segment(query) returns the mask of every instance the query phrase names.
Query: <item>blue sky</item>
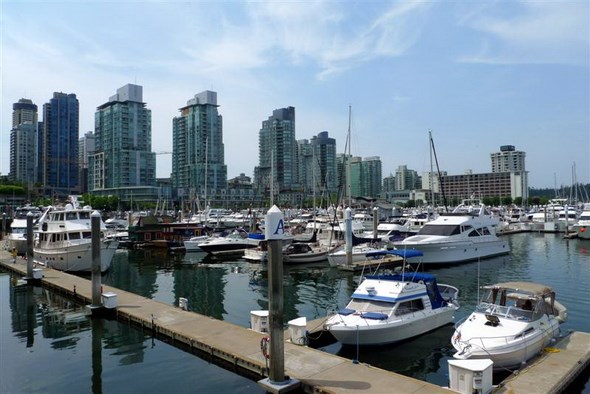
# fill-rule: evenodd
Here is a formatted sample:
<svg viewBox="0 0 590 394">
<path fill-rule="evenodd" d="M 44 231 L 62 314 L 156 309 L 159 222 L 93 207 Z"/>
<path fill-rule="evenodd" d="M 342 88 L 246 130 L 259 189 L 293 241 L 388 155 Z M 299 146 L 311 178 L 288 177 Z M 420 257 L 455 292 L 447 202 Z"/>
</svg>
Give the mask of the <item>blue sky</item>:
<svg viewBox="0 0 590 394">
<path fill-rule="evenodd" d="M 176 1 L 2 1 L 1 6 L 1 67 L 2 79 L 0 173 L 8 173 L 12 104 L 23 97 L 32 99 L 40 111 L 55 91 L 75 93 L 80 101 L 80 133 L 94 129 L 94 111 L 127 82 L 142 85 L 146 104 L 152 111 L 152 150 L 172 151 L 172 119 L 191 97 L 204 90 L 216 90 L 224 125 L 225 158 L 229 179 L 242 173 L 251 176 L 258 161 L 258 130 L 274 109 L 290 106 L 296 107 L 296 139 L 308 139 L 324 130 L 337 140 L 337 152 L 344 152 L 348 124 L 348 106 L 352 106 L 352 154 L 363 157 L 380 156 L 385 177 L 402 164 L 421 173 L 430 169 L 428 130 L 432 131 L 440 168 L 451 174 L 490 172 L 490 154 L 506 144 L 526 152 L 526 163 L 531 187 L 556 187 L 572 184 L 573 168 L 578 182 L 590 183 L 590 7 L 588 1 L 304 1 L 300 2 Z M 157 155 L 158 177 L 170 176 L 171 155 Z"/>
</svg>

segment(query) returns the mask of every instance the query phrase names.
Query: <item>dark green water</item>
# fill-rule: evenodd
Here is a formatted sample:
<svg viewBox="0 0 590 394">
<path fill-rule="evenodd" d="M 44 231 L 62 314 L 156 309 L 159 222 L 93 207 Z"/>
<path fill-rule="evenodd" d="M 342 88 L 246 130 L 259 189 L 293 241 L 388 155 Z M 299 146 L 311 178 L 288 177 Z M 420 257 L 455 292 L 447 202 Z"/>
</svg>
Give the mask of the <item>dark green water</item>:
<svg viewBox="0 0 590 394">
<path fill-rule="evenodd" d="M 262 392 L 255 382 L 212 364 L 196 356 L 151 338 L 150 334 L 116 321 L 84 318 L 79 315 L 79 307 L 41 288 L 14 288 L 8 274 L 0 274 L 0 393 L 7 393 L 71 393 L 184 392 Z M 103 278 L 104 283 L 177 306 L 179 297 L 188 298 L 190 310 L 245 327 L 250 327 L 250 310 L 267 309 L 267 277 L 264 267 L 240 259 L 214 260 L 201 253 L 171 255 L 157 251 L 121 251 L 116 254 L 112 269 Z M 476 305 L 479 285 L 505 281 L 520 280 L 544 283 L 556 289 L 558 300 L 568 308 L 569 320 L 561 326 L 564 333 L 570 330 L 590 332 L 590 241 L 566 240 L 555 234 L 518 234 L 508 236 L 512 251 L 511 255 L 456 266 L 427 269 L 437 276 L 439 282 L 459 287 L 461 307 L 455 319 L 468 315 Z M 385 347 L 360 349 L 342 347 L 337 343 L 321 349 L 336 354 L 439 385 L 448 385 L 447 361 L 454 353 L 449 341 L 454 327 L 450 325 L 404 343 Z M 327 263 L 284 268 L 284 322 L 304 315 L 311 321 L 345 305 L 357 284 L 358 275 L 329 268 Z M 587 381 L 575 391 L 589 393 Z"/>
</svg>

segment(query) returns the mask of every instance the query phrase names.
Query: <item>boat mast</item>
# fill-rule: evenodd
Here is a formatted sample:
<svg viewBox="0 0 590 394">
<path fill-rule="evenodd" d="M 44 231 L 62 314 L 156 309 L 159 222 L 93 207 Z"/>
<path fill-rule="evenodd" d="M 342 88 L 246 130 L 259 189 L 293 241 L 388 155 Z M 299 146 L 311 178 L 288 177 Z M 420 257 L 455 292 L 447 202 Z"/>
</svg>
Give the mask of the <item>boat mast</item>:
<svg viewBox="0 0 590 394">
<path fill-rule="evenodd" d="M 208 136 L 209 135 L 205 134 L 205 172 L 204 193 L 204 201 L 205 209 L 208 209 L 207 195 L 208 191 L 207 189 L 208 183 Z"/>
<path fill-rule="evenodd" d="M 436 152 L 433 140 L 431 134 L 430 137 L 431 148 L 433 152 L 437 169 L 438 178 L 439 182 L 439 186 L 442 194 L 443 202 L 445 209 L 446 213 L 448 211 L 447 203 L 444 191 L 443 183 L 442 178 L 440 171 L 440 169 L 438 163 Z"/>
<path fill-rule="evenodd" d="M 430 142 L 432 139 L 431 131 L 430 129 L 428 130 L 429 136 L 429 140 L 430 162 L 430 171 L 429 176 L 430 192 L 431 190 L 430 196 L 431 196 L 430 200 L 430 204 L 434 210 L 435 204 L 434 199 L 434 195 L 433 174 L 433 159 L 432 144 L 431 146 Z"/>
<path fill-rule="evenodd" d="M 351 152 L 351 105 L 349 105 L 349 111 L 348 134 L 348 153 L 346 171 L 346 183 L 348 202 L 348 207 L 352 207 L 351 184 L 351 157 L 352 159 Z"/>
</svg>

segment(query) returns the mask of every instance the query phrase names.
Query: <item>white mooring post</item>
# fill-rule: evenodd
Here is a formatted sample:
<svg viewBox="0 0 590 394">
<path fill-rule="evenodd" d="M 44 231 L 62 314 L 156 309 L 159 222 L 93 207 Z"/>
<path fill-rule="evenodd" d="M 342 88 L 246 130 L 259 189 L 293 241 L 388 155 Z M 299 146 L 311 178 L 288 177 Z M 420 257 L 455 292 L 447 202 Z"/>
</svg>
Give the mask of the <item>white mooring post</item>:
<svg viewBox="0 0 590 394">
<path fill-rule="evenodd" d="M 91 276 L 92 286 L 92 303 L 91 307 L 97 308 L 102 306 L 101 293 L 101 242 L 100 238 L 101 232 L 100 227 L 101 215 L 95 210 L 91 215 L 92 258 Z"/>
<path fill-rule="evenodd" d="M 282 247 L 284 235 L 284 215 L 277 206 L 273 206 L 267 213 L 265 220 L 265 237 L 268 243 L 268 278 L 269 287 L 268 291 L 269 303 L 269 331 L 270 341 L 269 364 L 269 375 L 267 379 L 263 379 L 257 382 L 269 392 L 275 393 L 284 392 L 288 386 L 289 389 L 297 387 L 300 382 L 285 376 L 284 365 L 284 338 L 283 315 L 283 264 Z"/>
<path fill-rule="evenodd" d="M 352 266 L 352 251 L 353 247 L 352 242 L 352 211 L 350 207 L 345 208 L 345 243 L 346 259 L 346 263 L 348 266 Z"/>
</svg>

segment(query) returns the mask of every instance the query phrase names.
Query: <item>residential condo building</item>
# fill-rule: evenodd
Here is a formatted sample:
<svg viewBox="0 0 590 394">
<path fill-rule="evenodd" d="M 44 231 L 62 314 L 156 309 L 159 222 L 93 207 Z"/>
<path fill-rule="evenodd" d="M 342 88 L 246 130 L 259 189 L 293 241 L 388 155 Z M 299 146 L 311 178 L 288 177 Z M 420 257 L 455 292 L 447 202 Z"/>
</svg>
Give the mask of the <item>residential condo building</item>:
<svg viewBox="0 0 590 394">
<path fill-rule="evenodd" d="M 179 196 L 186 203 L 198 201 L 201 205 L 204 209 L 210 202 L 217 206 L 224 202 L 227 185 L 227 168 L 224 157 L 223 128 L 222 116 L 218 112 L 217 93 L 212 91 L 203 91 L 187 101 L 186 106 L 180 108 L 181 115 L 173 119 L 172 186 L 176 188 Z"/>
<path fill-rule="evenodd" d="M 13 181 L 25 183 L 30 188 L 35 183 L 37 175 L 36 171 L 37 165 L 36 161 L 38 117 L 37 106 L 30 100 L 24 98 L 13 104 L 12 128 L 10 134 L 10 166 L 9 179 Z"/>
<path fill-rule="evenodd" d="M 55 92 L 52 97 L 43 107 L 43 122 L 38 134 L 38 180 L 41 184 L 45 195 L 56 198 L 79 193 L 78 154 L 79 124 L 79 102 L 75 94 L 70 94 Z"/>
<path fill-rule="evenodd" d="M 143 100 L 143 86 L 128 84 L 116 90 L 116 94 L 110 97 L 107 102 L 97 107 L 95 114 L 95 128 L 94 132 L 95 150 L 89 159 L 88 188 L 91 192 L 101 195 L 117 195 L 122 201 L 139 200 L 152 200 L 157 199 L 156 181 L 156 161 L 155 154 L 152 149 L 151 110 L 146 108 L 146 104 Z"/>
</svg>

